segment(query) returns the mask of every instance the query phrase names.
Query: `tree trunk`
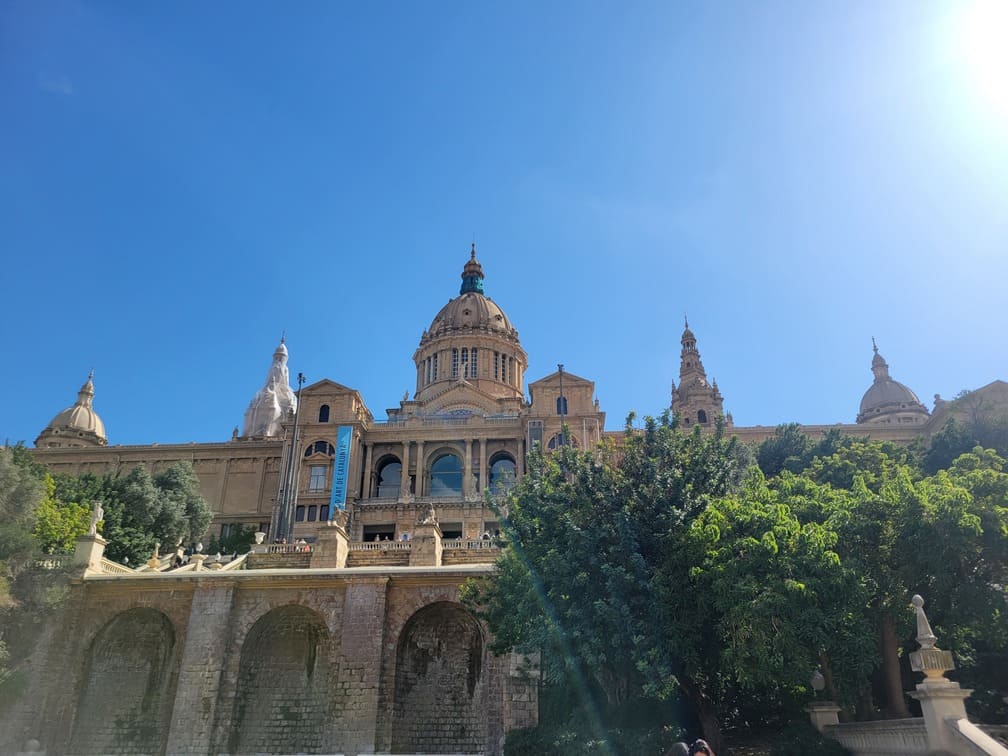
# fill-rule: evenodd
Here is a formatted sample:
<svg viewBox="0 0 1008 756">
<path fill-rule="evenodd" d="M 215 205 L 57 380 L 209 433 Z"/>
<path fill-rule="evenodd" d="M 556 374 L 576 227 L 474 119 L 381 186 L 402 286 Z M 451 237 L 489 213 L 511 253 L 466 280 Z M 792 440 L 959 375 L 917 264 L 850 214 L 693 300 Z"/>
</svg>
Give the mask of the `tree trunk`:
<svg viewBox="0 0 1008 756">
<path fill-rule="evenodd" d="M 724 753 L 724 747 L 719 718 L 714 704 L 693 679 L 685 675 L 676 677 L 687 698 L 693 706 L 697 714 L 703 736 L 715 754 Z"/>
<path fill-rule="evenodd" d="M 883 681 L 886 698 L 886 715 L 890 718 L 908 718 L 910 714 L 907 707 L 902 684 L 895 621 L 891 616 L 883 615 L 880 628 L 880 642 L 883 664 Z"/>
</svg>

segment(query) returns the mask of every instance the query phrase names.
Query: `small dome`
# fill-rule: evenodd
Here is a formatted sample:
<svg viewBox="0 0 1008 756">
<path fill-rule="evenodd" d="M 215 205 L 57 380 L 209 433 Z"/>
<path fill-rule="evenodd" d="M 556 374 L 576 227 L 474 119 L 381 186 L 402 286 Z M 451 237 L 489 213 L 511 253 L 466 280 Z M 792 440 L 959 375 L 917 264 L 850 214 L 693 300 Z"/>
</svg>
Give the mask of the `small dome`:
<svg viewBox="0 0 1008 756">
<path fill-rule="evenodd" d="M 878 380 L 866 391 L 861 401 L 859 417 L 867 417 L 873 414 L 877 414 L 881 411 L 923 407 L 920 401 L 913 391 L 903 384 L 892 379 Z"/>
<path fill-rule="evenodd" d="M 913 391 L 903 384 L 892 379 L 888 370 L 888 365 L 880 354 L 873 338 L 873 349 L 872 370 L 875 380 L 862 397 L 856 423 L 866 423 L 889 422 L 895 414 L 903 417 L 896 422 L 917 421 L 928 417 L 929 413 Z"/>
<path fill-rule="evenodd" d="M 78 393 L 78 398 L 74 405 L 63 410 L 54 417 L 36 440 L 36 447 L 46 446 L 53 447 L 91 445 L 107 445 L 107 439 L 104 423 L 93 408 L 94 387 L 92 371 L 87 380 Z"/>
</svg>

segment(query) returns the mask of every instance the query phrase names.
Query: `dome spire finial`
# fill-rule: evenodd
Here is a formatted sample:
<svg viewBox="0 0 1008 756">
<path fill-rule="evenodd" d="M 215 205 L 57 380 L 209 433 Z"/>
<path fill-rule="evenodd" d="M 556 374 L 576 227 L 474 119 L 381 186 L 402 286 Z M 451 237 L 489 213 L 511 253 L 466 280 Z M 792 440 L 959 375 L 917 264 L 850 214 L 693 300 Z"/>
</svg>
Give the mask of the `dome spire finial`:
<svg viewBox="0 0 1008 756">
<path fill-rule="evenodd" d="M 872 338 L 873 350 L 874 354 L 878 354 L 878 349 L 875 338 L 874 336 L 870 337 Z"/>
</svg>

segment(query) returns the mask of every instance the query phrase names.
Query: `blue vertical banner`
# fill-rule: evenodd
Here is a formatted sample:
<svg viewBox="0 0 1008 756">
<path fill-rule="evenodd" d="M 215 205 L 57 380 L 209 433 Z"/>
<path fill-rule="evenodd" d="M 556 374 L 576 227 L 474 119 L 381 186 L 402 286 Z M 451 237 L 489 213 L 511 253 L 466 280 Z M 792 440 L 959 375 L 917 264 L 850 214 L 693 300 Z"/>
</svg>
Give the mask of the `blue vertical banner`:
<svg viewBox="0 0 1008 756">
<path fill-rule="evenodd" d="M 337 435 L 330 506 L 330 512 L 334 512 L 337 508 L 341 510 L 345 510 L 347 485 L 351 453 L 352 439 L 352 426 L 339 426 Z"/>
</svg>

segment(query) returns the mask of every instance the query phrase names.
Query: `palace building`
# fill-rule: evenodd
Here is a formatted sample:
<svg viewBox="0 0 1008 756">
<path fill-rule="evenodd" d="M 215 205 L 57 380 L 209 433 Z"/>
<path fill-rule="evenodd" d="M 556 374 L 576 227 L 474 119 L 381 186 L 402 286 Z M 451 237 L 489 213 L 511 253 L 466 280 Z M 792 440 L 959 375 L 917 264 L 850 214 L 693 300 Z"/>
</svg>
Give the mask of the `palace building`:
<svg viewBox="0 0 1008 756">
<path fill-rule="evenodd" d="M 492 578 L 498 522 L 486 499 L 521 480 L 528 450 L 569 444 L 588 449 L 609 435 L 618 443 L 624 431 L 607 431 L 593 381 L 559 370 L 526 384 L 527 356 L 504 308 L 486 294 L 484 272 L 473 248 L 462 270 L 460 292 L 434 316 L 414 351 L 416 389 L 377 420 L 357 389 L 326 379 L 292 390 L 285 340 L 276 347 L 264 384 L 250 401 L 240 433 L 220 442 L 168 445 L 111 445 L 96 408 L 93 374 L 81 387 L 75 403 L 57 414 L 36 439 L 32 458 L 58 473 L 116 473 L 144 464 L 154 473 L 178 461 L 191 462 L 214 514 L 210 535 L 226 536 L 238 525 L 255 528 L 260 541 L 249 555 L 230 561 L 197 553 L 185 567 L 156 553 L 141 567 L 120 566 L 103 557 L 105 540 L 96 532 L 81 538 L 73 558 L 47 560 L 77 572 L 61 616 L 42 631 L 23 701 L 0 718 L 0 751 L 95 754 L 394 753 L 501 753 L 505 732 L 537 722 L 536 659 L 490 653 L 487 629 L 458 600 L 464 581 Z M 803 426 L 812 437 L 830 430 L 906 443 L 941 428 L 956 403 L 939 401 L 930 414 L 911 389 L 894 380 L 876 346 L 871 363 L 874 378 L 851 425 Z M 743 441 L 762 441 L 773 428 L 734 426 L 716 382 L 709 383 L 695 336 L 687 322 L 681 338 L 681 368 L 670 406 L 686 426 L 723 424 Z M 1008 406 L 1008 384 L 997 381 L 975 392 L 999 407 Z M 289 532 L 289 543 L 269 543 Z"/>
<path fill-rule="evenodd" d="M 483 504 L 483 490 L 508 485 L 522 476 L 524 455 L 533 444 L 555 448 L 566 421 L 572 444 L 588 448 L 608 433 L 592 380 L 556 371 L 526 385 L 527 358 L 516 329 L 502 307 L 484 292 L 485 276 L 474 247 L 462 270 L 460 290 L 422 332 L 413 360 L 416 368 L 415 391 L 377 421 L 358 390 L 325 378 L 295 391 L 291 388 L 284 340 L 277 347 L 263 386 L 250 401 L 241 431 L 225 442 L 176 445 L 109 446 L 105 428 L 95 408 L 93 375 L 82 386 L 75 404 L 57 414 L 36 439 L 35 458 L 55 472 L 111 472 L 143 464 L 155 470 L 181 460 L 191 461 L 200 479 L 203 494 L 215 512 L 214 535 L 227 535 L 236 524 L 275 534 L 288 508 L 295 538 L 313 541 L 318 528 L 342 508 L 348 515 L 349 536 L 356 541 L 402 538 L 419 516 L 434 505 L 446 538 L 473 538 L 497 530 L 494 516 Z M 873 381 L 862 397 L 854 425 L 805 426 L 813 436 L 833 427 L 852 435 L 905 442 L 939 428 L 948 413 L 931 414 L 909 388 L 890 377 L 887 364 L 874 344 Z M 758 441 L 773 432 L 771 427 L 735 427 L 717 383 L 708 381 L 695 336 L 687 323 L 681 337 L 681 364 L 678 385 L 673 384 L 671 407 L 685 424 L 712 427 L 719 420 L 744 441 Z M 622 429 L 610 433 L 618 440 Z"/>
</svg>

